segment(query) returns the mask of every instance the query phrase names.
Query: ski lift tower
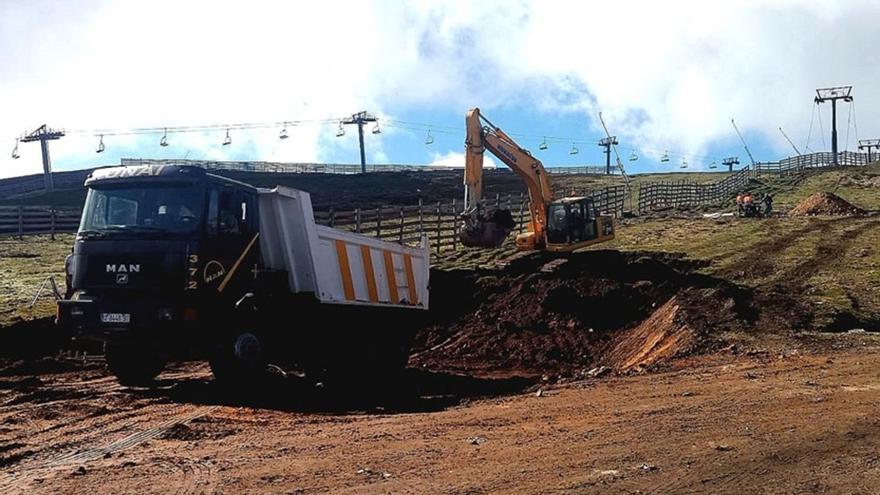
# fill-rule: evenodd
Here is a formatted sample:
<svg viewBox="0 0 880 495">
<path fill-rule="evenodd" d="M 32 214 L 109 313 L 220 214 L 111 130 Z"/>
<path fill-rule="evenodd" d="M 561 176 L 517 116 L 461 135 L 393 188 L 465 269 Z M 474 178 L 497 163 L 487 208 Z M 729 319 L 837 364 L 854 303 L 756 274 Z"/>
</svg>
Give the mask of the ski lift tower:
<svg viewBox="0 0 880 495">
<path fill-rule="evenodd" d="M 816 90 L 817 95 L 814 99 L 815 103 L 817 104 L 829 101 L 832 103 L 832 144 L 833 166 L 839 165 L 838 156 L 837 125 L 836 127 L 836 106 L 837 100 L 842 100 L 845 102 L 853 102 L 851 94 L 852 86 L 839 86 L 841 87 L 821 88 Z"/>
<path fill-rule="evenodd" d="M 358 126 L 360 152 L 361 168 L 361 173 L 366 173 L 366 165 L 363 127 L 365 123 L 377 122 L 376 117 L 366 111 L 363 111 L 353 114 L 351 118 L 343 120 L 340 124 L 340 129 L 343 124 L 347 125 L 354 124 Z"/>
<path fill-rule="evenodd" d="M 722 160 L 723 165 L 728 167 L 729 171 L 729 172 L 733 172 L 733 169 L 734 165 L 738 165 L 740 163 L 738 157 L 729 157 Z"/>
<path fill-rule="evenodd" d="M 868 164 L 872 163 L 872 154 L 871 152 L 872 148 L 880 150 L 880 139 L 867 139 L 863 140 L 859 140 L 858 150 L 867 149 L 867 162 Z"/>
<path fill-rule="evenodd" d="M 54 187 L 48 143 L 51 140 L 57 140 L 65 135 L 64 131 L 50 129 L 44 124 L 34 131 L 26 135 L 19 140 L 22 142 L 27 142 L 40 141 L 41 145 L 45 190 L 48 192 L 54 191 Z"/>
</svg>

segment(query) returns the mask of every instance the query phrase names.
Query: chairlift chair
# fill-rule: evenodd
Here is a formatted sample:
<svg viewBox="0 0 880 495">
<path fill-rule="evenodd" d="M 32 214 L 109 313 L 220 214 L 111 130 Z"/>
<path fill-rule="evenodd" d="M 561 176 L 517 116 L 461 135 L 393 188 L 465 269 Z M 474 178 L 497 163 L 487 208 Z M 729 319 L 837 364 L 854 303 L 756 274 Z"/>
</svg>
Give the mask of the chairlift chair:
<svg viewBox="0 0 880 495">
<path fill-rule="evenodd" d="M 670 160 L 668 153 L 668 151 L 664 153 L 660 160 L 662 162 L 669 162 Z"/>
<path fill-rule="evenodd" d="M 372 134 L 380 134 L 381 132 L 381 130 L 379 126 L 378 120 L 377 120 L 372 129 Z"/>
<path fill-rule="evenodd" d="M 629 161 L 637 161 L 638 159 L 638 155 L 633 151 L 630 156 L 629 159 Z"/>
<path fill-rule="evenodd" d="M 538 150 L 547 150 L 548 148 L 547 142 L 546 141 L 546 137 L 544 137 L 538 148 L 540 149 Z"/>
<path fill-rule="evenodd" d="M 229 129 L 227 127 L 226 134 L 226 135 L 222 143 L 223 146 L 227 146 L 232 143 L 231 137 L 229 133 Z"/>
<path fill-rule="evenodd" d="M 283 128 L 280 132 L 279 135 L 279 139 L 284 140 L 284 139 L 288 139 L 289 135 L 288 136 L 287 125 L 285 121 Z"/>
<path fill-rule="evenodd" d="M 579 153 L 579 152 L 578 148 L 574 146 L 574 143 L 569 153 L 571 155 L 575 155 Z"/>
<path fill-rule="evenodd" d="M 712 161 L 709 166 L 710 169 L 717 169 L 717 165 L 715 161 Z"/>
<path fill-rule="evenodd" d="M 12 159 L 19 159 L 20 155 L 18 149 L 19 139 L 16 139 L 16 143 L 13 150 L 11 155 Z"/>
<path fill-rule="evenodd" d="M 336 133 L 336 137 L 341 137 L 345 135 L 345 130 L 344 130 L 342 122 L 340 120 Z"/>
<path fill-rule="evenodd" d="M 99 140 L 98 147 L 97 145 L 96 153 L 101 153 L 105 150 L 105 146 L 103 142 L 103 135 L 100 135 Z"/>
<path fill-rule="evenodd" d="M 168 145 L 167 136 L 167 128 L 166 128 L 162 137 L 160 140 L 160 146 L 165 147 L 169 146 Z"/>
<path fill-rule="evenodd" d="M 684 159 L 683 157 L 682 163 L 680 167 L 681 168 L 683 169 L 688 168 L 688 164 L 685 157 Z"/>
<path fill-rule="evenodd" d="M 434 141 L 434 139 L 432 135 L 430 130 L 428 130 L 427 133 L 425 140 L 425 145 L 429 145 L 433 143 Z"/>
</svg>

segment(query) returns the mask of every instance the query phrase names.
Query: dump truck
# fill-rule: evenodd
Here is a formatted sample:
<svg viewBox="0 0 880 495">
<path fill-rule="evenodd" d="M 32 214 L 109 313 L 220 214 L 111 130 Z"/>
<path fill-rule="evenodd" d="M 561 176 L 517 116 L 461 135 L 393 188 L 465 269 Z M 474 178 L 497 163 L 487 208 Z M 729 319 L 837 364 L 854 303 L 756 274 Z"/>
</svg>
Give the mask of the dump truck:
<svg viewBox="0 0 880 495">
<path fill-rule="evenodd" d="M 174 355 L 206 356 L 216 379 L 232 383 L 247 383 L 269 368 L 290 369 L 322 381 L 356 370 L 359 375 L 390 372 L 405 367 L 414 324 L 429 306 L 429 250 L 424 237 L 420 246 L 408 246 L 316 224 L 309 193 L 286 187 L 262 189 L 191 166 L 146 165 L 98 168 L 84 181 L 88 191 L 78 232 L 65 266 L 68 294 L 57 306 L 57 325 L 76 342 L 98 342 L 103 346 L 109 370 L 125 385 L 149 385 Z"/>
</svg>

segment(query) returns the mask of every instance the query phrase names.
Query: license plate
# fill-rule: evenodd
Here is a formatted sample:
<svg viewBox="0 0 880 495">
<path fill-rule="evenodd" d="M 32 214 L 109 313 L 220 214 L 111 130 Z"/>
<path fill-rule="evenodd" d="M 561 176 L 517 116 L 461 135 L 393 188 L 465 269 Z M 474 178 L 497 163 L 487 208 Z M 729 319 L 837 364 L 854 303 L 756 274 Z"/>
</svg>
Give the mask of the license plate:
<svg viewBox="0 0 880 495">
<path fill-rule="evenodd" d="M 130 323 L 130 313 L 100 313 L 101 322 L 106 323 Z"/>
</svg>

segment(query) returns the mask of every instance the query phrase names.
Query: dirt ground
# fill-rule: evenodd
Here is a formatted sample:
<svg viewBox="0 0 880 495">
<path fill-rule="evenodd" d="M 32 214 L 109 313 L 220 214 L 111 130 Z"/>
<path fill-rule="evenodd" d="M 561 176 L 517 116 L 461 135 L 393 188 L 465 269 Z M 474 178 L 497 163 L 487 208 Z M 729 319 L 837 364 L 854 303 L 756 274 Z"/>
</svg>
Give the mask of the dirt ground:
<svg viewBox="0 0 880 495">
<path fill-rule="evenodd" d="M 7 362 L 0 379 L 0 493 L 114 494 L 123 493 L 579 493 L 871 493 L 880 485 L 880 455 L 876 448 L 880 427 L 876 409 L 880 395 L 880 341 L 867 334 L 814 335 L 776 350 L 743 354 L 734 350 L 677 361 L 663 372 L 582 380 L 551 386 L 516 378 L 475 379 L 410 370 L 408 399 L 375 404 L 279 382 L 270 399 L 224 403 L 203 365 L 180 363 L 162 375 L 163 385 L 154 390 L 122 388 L 98 366 L 44 361 L 23 368 Z"/>
</svg>

